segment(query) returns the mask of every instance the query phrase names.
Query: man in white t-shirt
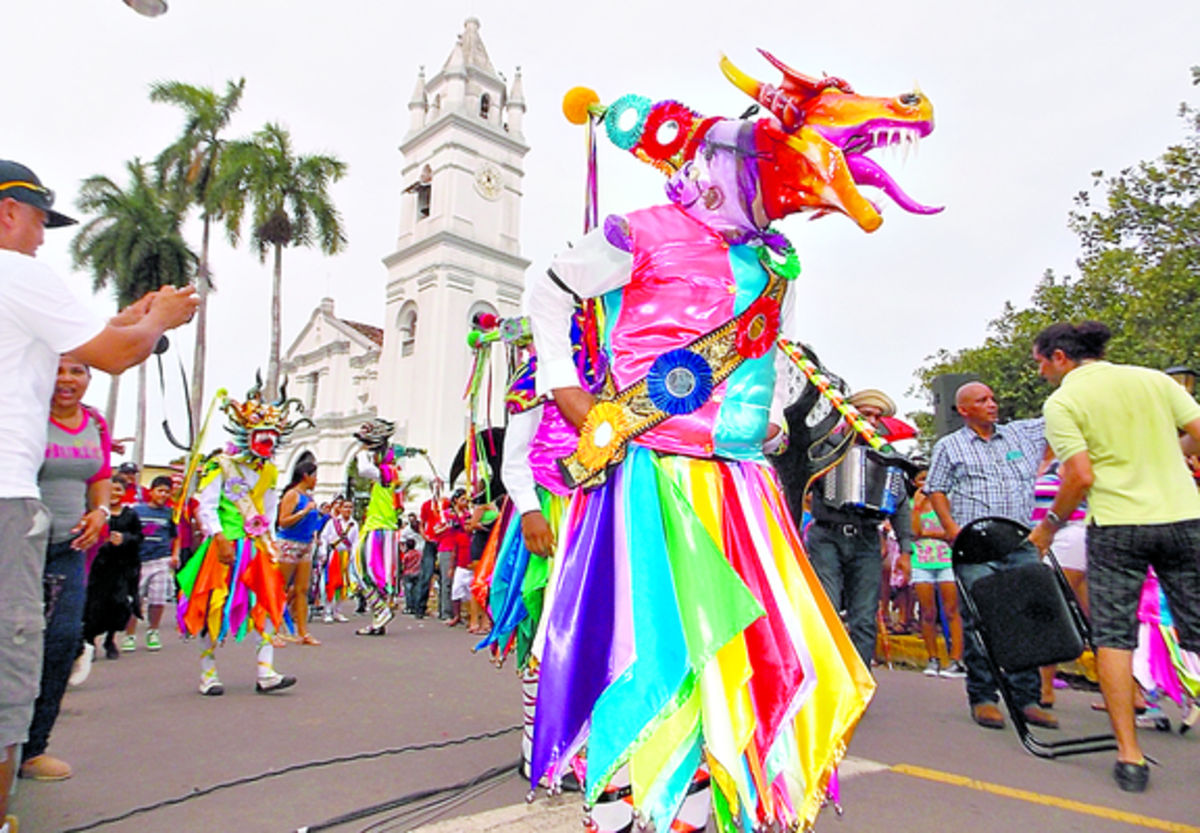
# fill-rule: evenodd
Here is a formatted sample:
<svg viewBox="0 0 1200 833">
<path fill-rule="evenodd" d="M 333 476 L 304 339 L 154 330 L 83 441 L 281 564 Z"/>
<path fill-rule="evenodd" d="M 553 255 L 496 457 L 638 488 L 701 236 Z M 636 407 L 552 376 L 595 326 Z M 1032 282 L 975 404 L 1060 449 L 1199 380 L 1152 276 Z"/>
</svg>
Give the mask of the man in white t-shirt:
<svg viewBox="0 0 1200 833">
<path fill-rule="evenodd" d="M 0 375 L 7 389 L 0 399 L 0 833 L 9 833 L 8 798 L 14 773 L 17 745 L 25 741 L 39 687 L 44 620 L 42 574 L 50 515 L 38 500 L 37 473 L 45 454 L 49 408 L 59 355 L 69 352 L 88 365 L 115 375 L 147 358 L 163 332 L 189 321 L 198 302 L 192 288 L 165 287 L 144 297 L 104 323 L 71 293 L 63 279 L 33 258 L 43 241 L 44 228 L 70 225 L 76 221 L 53 210 L 54 196 L 27 166 L 0 159 Z"/>
</svg>

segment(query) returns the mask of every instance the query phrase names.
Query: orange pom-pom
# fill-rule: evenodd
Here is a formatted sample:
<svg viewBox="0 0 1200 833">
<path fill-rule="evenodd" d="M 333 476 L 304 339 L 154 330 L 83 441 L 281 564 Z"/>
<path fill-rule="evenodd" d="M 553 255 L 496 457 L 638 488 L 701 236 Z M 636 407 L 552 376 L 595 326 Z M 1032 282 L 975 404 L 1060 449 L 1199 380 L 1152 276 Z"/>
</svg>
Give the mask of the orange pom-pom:
<svg viewBox="0 0 1200 833">
<path fill-rule="evenodd" d="M 573 124 L 582 125 L 587 123 L 589 119 L 589 108 L 600 103 L 599 95 L 592 89 L 585 87 L 574 87 L 565 94 L 562 106 L 563 112 L 568 121 Z"/>
</svg>

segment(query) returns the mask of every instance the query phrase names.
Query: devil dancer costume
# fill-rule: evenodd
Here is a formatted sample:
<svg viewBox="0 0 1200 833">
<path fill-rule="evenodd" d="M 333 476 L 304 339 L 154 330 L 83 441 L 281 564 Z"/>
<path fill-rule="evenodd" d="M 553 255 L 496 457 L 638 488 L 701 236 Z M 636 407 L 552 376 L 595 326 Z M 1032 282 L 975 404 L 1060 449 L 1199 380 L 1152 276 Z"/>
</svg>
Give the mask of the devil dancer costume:
<svg viewBox="0 0 1200 833">
<path fill-rule="evenodd" d="M 202 637 L 200 693 L 213 697 L 224 693 L 215 662 L 215 649 L 230 635 L 240 642 L 252 628 L 258 637 L 256 691 L 264 694 L 293 686 L 297 678 L 278 673 L 273 666 L 274 648 L 269 635 L 281 627 L 287 594 L 277 565 L 278 550 L 270 531 L 279 500 L 275 488 L 278 472 L 272 460 L 277 447 L 305 420 L 291 422 L 289 410 L 300 402 L 286 397 L 286 384 L 277 402 L 263 402 L 260 378 L 241 404 L 219 391 L 222 410 L 227 414 L 233 441 L 225 450 L 211 455 L 200 469 L 197 516 L 206 539 L 178 576 L 181 590 L 177 614 L 181 632 Z"/>
<path fill-rule="evenodd" d="M 907 199 L 881 169 L 862 156 L 885 130 L 899 138 L 929 133 L 933 109 L 917 92 L 889 100 L 859 97 L 841 79 L 809 79 L 770 59 L 786 74 L 781 90 L 756 83 L 723 61 L 725 74 L 774 112 L 758 121 L 706 118 L 677 103 L 627 95 L 605 109 L 591 91 L 571 91 L 563 109 L 578 124 L 602 119 L 611 140 L 667 174 L 670 204 L 612 217 L 555 260 L 548 275 L 531 280 L 528 306 L 539 359 L 537 386 L 540 395 L 580 388 L 568 338 L 572 311 L 579 298 L 601 298 L 609 375 L 581 427 L 577 450 L 559 463 L 572 494 L 532 652 L 540 661 L 541 679 L 534 725 L 531 777 L 556 787 L 578 752 L 586 752 L 585 796 L 592 829 L 631 829 L 636 817 L 663 830 L 703 830 L 710 800 L 720 831 L 812 824 L 828 792 L 831 776 L 875 687 L 807 561 L 775 473 L 762 455 L 785 442 L 770 424 L 782 424 L 774 346 L 795 297 L 789 286 L 800 270 L 792 247 L 768 222 L 804 209 L 845 212 L 869 232 L 882 222 L 856 184 L 877 184 L 912 211 L 930 212 Z M 624 817 L 612 810 L 618 796 L 633 806 Z"/>
<path fill-rule="evenodd" d="M 371 624 L 355 631 L 359 635 L 377 636 L 386 634 L 386 626 L 394 617 L 395 600 L 398 590 L 398 541 L 399 517 L 395 492 L 400 486 L 400 472 L 390 440 L 394 430 L 394 422 L 377 418 L 362 426 L 355 435 L 371 455 L 370 466 L 360 466 L 360 475 L 374 478 L 366 514 L 350 565 L 351 587 L 363 593 L 372 615 Z"/>
<path fill-rule="evenodd" d="M 523 519 L 534 512 L 541 516 L 556 539 L 566 513 L 569 490 L 556 462 L 574 450 L 579 434 L 564 418 L 551 397 L 536 393 L 537 355 L 532 353 L 512 374 L 504 402 L 509 419 L 504 436 L 501 476 L 509 495 L 488 587 L 487 599 L 493 627 L 474 649 L 489 649 L 498 668 L 513 651 L 522 681 L 524 728 L 522 743 L 522 772 L 527 776 L 532 749 L 533 717 L 537 700 L 538 670 L 530 652 L 544 605 L 544 595 L 553 559 L 529 552 L 523 533 Z M 578 306 L 572 318 L 571 341 L 578 382 L 590 391 L 596 392 L 603 377 L 604 355 L 599 349 L 594 320 Z M 499 323 L 498 336 L 511 346 L 528 347 L 532 342 L 527 319 L 507 319 Z"/>
</svg>

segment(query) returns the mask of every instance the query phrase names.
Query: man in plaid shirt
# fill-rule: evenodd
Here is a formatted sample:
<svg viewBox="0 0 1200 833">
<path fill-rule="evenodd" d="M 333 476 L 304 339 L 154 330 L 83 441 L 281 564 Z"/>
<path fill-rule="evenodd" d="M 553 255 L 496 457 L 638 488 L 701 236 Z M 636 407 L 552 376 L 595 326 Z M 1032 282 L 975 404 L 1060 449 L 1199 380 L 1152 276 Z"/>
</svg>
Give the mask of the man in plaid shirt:
<svg viewBox="0 0 1200 833">
<path fill-rule="evenodd" d="M 992 390 L 981 382 L 970 382 L 957 389 L 955 406 L 966 422 L 961 429 L 940 439 L 935 446 L 925 488 L 942 525 L 953 541 L 962 526 L 983 516 L 1001 516 L 1027 525 L 1033 507 L 1035 478 L 1046 449 L 1042 418 L 998 424 L 998 407 Z M 985 658 L 975 640 L 967 638 L 964 645 L 964 660 L 967 667 L 966 687 L 973 720 L 983 727 L 1001 729 L 1005 723 L 998 706 L 997 686 Z M 1040 682 L 1036 670 L 1010 674 L 1009 680 L 1028 723 L 1057 729 L 1057 719 L 1039 706 Z M 994 571 L 1037 561 L 1040 555 L 1031 544 L 1008 555 L 1003 561 L 982 565 L 964 565 L 959 571 L 966 586 Z"/>
</svg>

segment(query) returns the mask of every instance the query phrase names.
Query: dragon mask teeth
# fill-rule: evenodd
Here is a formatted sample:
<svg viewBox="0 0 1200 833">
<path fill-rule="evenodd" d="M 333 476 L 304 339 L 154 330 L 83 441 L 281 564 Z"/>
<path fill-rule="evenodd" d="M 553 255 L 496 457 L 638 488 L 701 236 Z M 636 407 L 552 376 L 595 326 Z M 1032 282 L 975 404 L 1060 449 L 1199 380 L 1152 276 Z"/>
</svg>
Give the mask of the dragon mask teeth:
<svg viewBox="0 0 1200 833">
<path fill-rule="evenodd" d="M 819 212 L 831 208 L 848 214 L 867 231 L 879 226 L 878 212 L 871 203 L 850 191 L 860 184 L 879 188 L 902 208 L 914 214 L 934 214 L 943 209 L 925 205 L 911 198 L 879 164 L 865 154 L 878 148 L 902 150 L 904 156 L 933 131 L 933 111 L 929 99 L 917 90 L 891 98 L 859 96 L 845 80 L 829 76 L 816 79 L 797 72 L 764 50 L 759 52 L 784 75 L 778 88 L 752 78 L 722 56 L 721 70 L 732 83 L 771 112 L 788 138 L 783 143 L 806 158 L 815 168 L 820 181 L 813 189 L 819 205 L 814 206 Z M 850 175 L 848 180 L 838 181 L 840 154 Z"/>
<path fill-rule="evenodd" d="M 263 402 L 261 373 L 256 373 L 256 383 L 247 393 L 244 401 L 240 402 L 227 396 L 222 400 L 221 407 L 228 417 L 226 428 L 232 436 L 234 445 L 242 452 L 248 452 L 256 457 L 269 458 L 280 445 L 299 427 L 314 424 L 307 418 L 293 420 L 291 413 L 293 407 L 303 413 L 303 405 L 298 399 L 286 397 L 286 379 L 281 386 L 279 399 L 271 403 Z"/>
</svg>

